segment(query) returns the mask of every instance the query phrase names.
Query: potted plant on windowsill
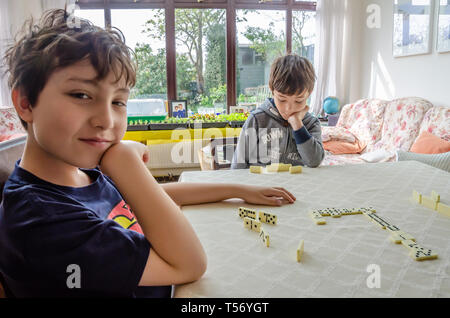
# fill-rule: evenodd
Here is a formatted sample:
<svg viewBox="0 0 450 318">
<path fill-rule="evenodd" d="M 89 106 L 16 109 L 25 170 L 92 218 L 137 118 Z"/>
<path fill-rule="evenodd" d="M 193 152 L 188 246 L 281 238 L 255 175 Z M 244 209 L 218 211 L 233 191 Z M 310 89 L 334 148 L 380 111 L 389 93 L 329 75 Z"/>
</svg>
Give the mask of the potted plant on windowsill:
<svg viewBox="0 0 450 318">
<path fill-rule="evenodd" d="M 151 122 L 149 125 L 149 129 L 152 130 L 167 130 L 180 129 L 185 129 L 189 128 L 189 121 L 191 121 L 187 118 L 167 118 L 166 120 L 160 121 Z"/>
<path fill-rule="evenodd" d="M 200 114 L 196 114 L 190 117 L 191 120 L 190 123 L 190 128 L 195 129 L 216 128 L 225 128 L 228 124 L 228 122 L 225 116 L 221 115 L 217 116 L 213 114 L 206 114 L 202 115 Z"/>
<path fill-rule="evenodd" d="M 128 116 L 127 119 L 127 131 L 140 131 L 144 130 L 145 131 L 149 129 L 148 125 L 149 125 L 151 121 L 158 121 L 162 120 L 167 116 L 163 115 L 165 116 Z"/>
<path fill-rule="evenodd" d="M 244 124 L 249 114 L 250 113 L 247 112 L 243 113 L 235 113 L 229 114 L 227 118 L 229 123 L 230 127 L 234 128 L 238 128 L 243 127 Z"/>
</svg>

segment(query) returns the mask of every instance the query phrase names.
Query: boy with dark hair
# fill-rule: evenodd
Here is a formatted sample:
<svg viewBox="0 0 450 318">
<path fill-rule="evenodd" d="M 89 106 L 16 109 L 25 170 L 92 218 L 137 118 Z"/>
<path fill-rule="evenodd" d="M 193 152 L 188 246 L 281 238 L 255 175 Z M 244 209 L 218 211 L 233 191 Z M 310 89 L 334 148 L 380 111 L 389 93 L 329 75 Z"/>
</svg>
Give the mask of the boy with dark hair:
<svg viewBox="0 0 450 318">
<path fill-rule="evenodd" d="M 147 147 L 140 143 L 122 140 L 127 126 L 126 104 L 130 89 L 135 83 L 135 67 L 120 32 L 97 27 L 82 18 L 75 28 L 68 26 L 66 10 L 52 10 L 45 13 L 37 25 L 29 22 L 22 37 L 7 51 L 6 58 L 13 103 L 28 134 L 25 151 L 5 185 L 0 210 L 0 273 L 10 292 L 16 297 L 67 297 L 72 296 L 171 297 L 172 285 L 190 282 L 199 279 L 206 270 L 206 255 L 192 227 L 181 212 L 180 206 L 218 201 L 230 198 L 240 198 L 251 204 L 280 205 L 284 199 L 292 203 L 296 198 L 282 188 L 261 187 L 226 184 L 196 184 L 176 183 L 159 185 L 151 175 L 145 164 L 149 159 Z"/>
<path fill-rule="evenodd" d="M 269 165 L 273 163 L 283 163 L 295 165 L 305 165 L 311 167 L 319 166 L 324 157 L 324 151 L 321 139 L 321 126 L 319 120 L 308 112 L 309 108 L 306 102 L 314 88 L 315 80 L 315 74 L 312 64 L 305 58 L 295 55 L 286 55 L 275 60 L 272 65 L 268 84 L 274 98 L 269 98 L 255 110 L 251 112 L 244 125 L 239 138 L 232 162 L 232 168 L 237 169 L 247 168 L 251 165 Z"/>
</svg>

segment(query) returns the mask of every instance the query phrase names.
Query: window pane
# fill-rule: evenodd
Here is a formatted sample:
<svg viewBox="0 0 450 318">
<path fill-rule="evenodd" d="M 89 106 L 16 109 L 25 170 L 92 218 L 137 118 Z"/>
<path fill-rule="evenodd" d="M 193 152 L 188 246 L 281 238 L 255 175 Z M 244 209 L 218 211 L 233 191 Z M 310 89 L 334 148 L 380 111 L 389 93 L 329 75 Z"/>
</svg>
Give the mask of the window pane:
<svg viewBox="0 0 450 318">
<path fill-rule="evenodd" d="M 137 99 L 167 99 L 166 61 L 165 38 L 165 17 L 163 9 L 124 9 L 122 10 L 111 10 L 111 20 L 112 26 L 120 29 L 124 35 L 128 46 L 135 51 L 138 68 L 136 86 L 131 90 L 129 101 L 129 105 Z M 163 111 L 158 105 L 158 109 L 151 110 L 155 116 Z M 136 101 L 136 106 L 140 103 Z"/>
<path fill-rule="evenodd" d="M 76 10 L 74 11 L 74 15 L 81 18 L 86 19 L 90 21 L 95 25 L 103 28 L 105 27 L 104 14 L 104 10 L 102 9 L 89 9 L 83 10 L 85 9 L 81 10 Z"/>
<path fill-rule="evenodd" d="M 316 12 L 312 11 L 293 11 L 292 38 L 292 52 L 301 56 L 308 58 L 314 66 L 314 49 L 316 37 Z"/>
<path fill-rule="evenodd" d="M 237 33 L 237 50 L 236 55 L 237 61 L 236 82 L 237 100 L 238 105 L 247 105 L 251 107 L 264 101 L 270 94 L 268 87 L 268 83 L 271 64 L 276 57 L 281 56 L 285 54 L 286 46 L 285 27 L 286 29 L 286 16 L 285 11 L 265 10 L 237 10 L 236 15 L 237 19 L 236 23 Z"/>
<path fill-rule="evenodd" d="M 222 9 L 175 9 L 175 16 L 177 88 L 178 99 L 188 101 L 188 111 L 204 113 L 220 113 L 226 110 L 226 12 Z"/>
</svg>

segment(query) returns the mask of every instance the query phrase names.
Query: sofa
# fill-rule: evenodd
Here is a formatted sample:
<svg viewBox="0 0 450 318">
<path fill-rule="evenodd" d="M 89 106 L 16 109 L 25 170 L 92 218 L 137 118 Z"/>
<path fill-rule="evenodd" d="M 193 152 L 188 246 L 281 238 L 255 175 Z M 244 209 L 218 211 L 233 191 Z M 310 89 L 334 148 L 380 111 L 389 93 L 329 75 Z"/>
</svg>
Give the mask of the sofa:
<svg viewBox="0 0 450 318">
<path fill-rule="evenodd" d="M 334 127 L 322 126 L 322 134 L 326 139 L 333 138 L 339 139 L 342 134 L 353 136 L 363 144 L 363 150 L 358 153 L 332 153 L 327 151 L 321 166 L 364 163 L 369 162 L 382 162 L 397 161 L 399 153 L 409 152 L 412 146 L 424 132 L 428 132 L 446 141 L 450 141 L 450 107 L 435 106 L 425 99 L 417 97 L 407 97 L 389 101 L 378 99 L 361 99 L 354 103 L 345 105 L 341 110 L 338 122 Z"/>
</svg>

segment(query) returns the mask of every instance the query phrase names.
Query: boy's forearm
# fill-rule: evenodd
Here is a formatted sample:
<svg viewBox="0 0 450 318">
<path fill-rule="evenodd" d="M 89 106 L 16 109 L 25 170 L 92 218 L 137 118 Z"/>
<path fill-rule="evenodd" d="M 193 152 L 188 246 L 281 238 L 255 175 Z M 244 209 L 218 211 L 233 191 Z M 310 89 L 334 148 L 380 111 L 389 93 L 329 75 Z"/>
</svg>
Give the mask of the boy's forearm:
<svg viewBox="0 0 450 318">
<path fill-rule="evenodd" d="M 216 202 L 232 198 L 242 198 L 242 193 L 245 189 L 242 185 L 230 184 L 193 183 L 186 183 L 181 182 L 177 183 L 170 183 L 161 185 L 169 196 L 173 199 L 175 203 L 181 206 L 188 205 L 206 203 Z"/>
<path fill-rule="evenodd" d="M 133 211 L 145 235 L 158 255 L 175 268 L 188 267 L 193 267 L 197 266 L 196 262 L 206 259 L 202 246 L 190 224 L 181 212 L 178 206 L 173 202 L 169 196 L 154 179 L 143 162 L 136 156 L 129 155 L 127 156 L 116 156 L 109 162 L 104 172 L 108 174 L 115 183 L 122 195 Z"/>
</svg>

